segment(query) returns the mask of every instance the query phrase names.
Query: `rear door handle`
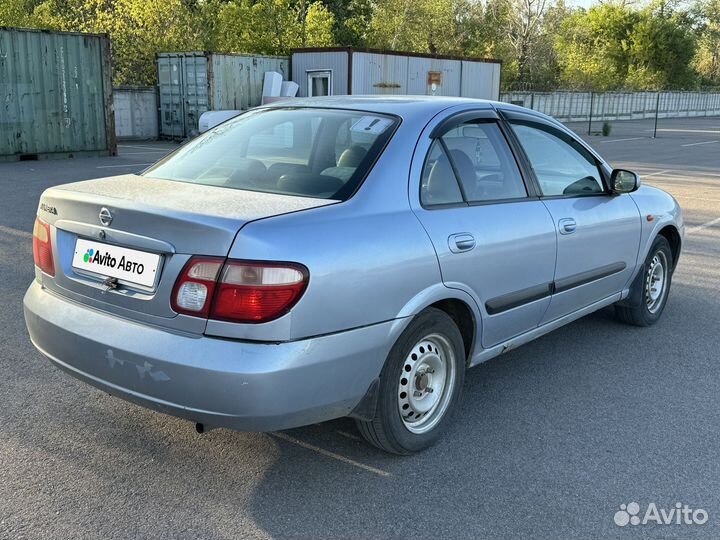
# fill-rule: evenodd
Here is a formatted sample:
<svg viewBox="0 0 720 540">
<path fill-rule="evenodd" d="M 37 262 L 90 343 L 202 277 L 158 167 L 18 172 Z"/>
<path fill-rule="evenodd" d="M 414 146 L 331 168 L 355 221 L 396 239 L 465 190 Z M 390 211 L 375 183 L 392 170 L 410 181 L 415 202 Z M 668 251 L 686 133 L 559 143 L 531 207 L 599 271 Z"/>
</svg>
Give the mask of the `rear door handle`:
<svg viewBox="0 0 720 540">
<path fill-rule="evenodd" d="M 475 246 L 475 239 L 471 234 L 467 233 L 457 233 L 449 236 L 448 242 L 450 251 L 454 253 L 458 253 L 472 250 Z"/>
<path fill-rule="evenodd" d="M 569 234 L 574 233 L 577 227 L 576 221 L 571 218 L 563 218 L 558 221 L 559 230 L 560 234 Z"/>
</svg>

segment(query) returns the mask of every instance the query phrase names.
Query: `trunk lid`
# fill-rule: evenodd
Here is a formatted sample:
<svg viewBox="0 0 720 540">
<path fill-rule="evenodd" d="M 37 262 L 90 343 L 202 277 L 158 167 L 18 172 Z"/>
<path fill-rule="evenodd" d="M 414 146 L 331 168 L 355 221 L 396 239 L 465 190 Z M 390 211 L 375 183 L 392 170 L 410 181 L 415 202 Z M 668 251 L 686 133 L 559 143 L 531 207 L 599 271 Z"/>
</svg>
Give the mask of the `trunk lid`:
<svg viewBox="0 0 720 540">
<path fill-rule="evenodd" d="M 61 185 L 46 190 L 41 197 L 38 216 L 53 226 L 52 236 L 56 277 L 43 276 L 43 284 L 57 293 L 101 310 L 113 312 L 128 318 L 192 332 L 203 332 L 206 321 L 195 317 L 177 315 L 170 307 L 170 297 L 174 283 L 184 265 L 192 255 L 226 256 L 239 230 L 250 221 L 330 204 L 334 201 L 255 192 L 157 179 L 133 175 L 126 175 Z M 78 269 L 76 252 L 81 245 L 83 250 L 90 246 L 102 251 L 107 245 L 120 254 L 127 254 L 127 250 L 137 250 L 141 260 L 159 260 L 154 281 L 146 286 L 121 281 L 114 289 L 105 284 L 101 266 L 92 266 L 93 273 Z M 112 217 L 104 216 L 105 224 L 101 222 L 101 212 L 105 208 Z"/>
</svg>

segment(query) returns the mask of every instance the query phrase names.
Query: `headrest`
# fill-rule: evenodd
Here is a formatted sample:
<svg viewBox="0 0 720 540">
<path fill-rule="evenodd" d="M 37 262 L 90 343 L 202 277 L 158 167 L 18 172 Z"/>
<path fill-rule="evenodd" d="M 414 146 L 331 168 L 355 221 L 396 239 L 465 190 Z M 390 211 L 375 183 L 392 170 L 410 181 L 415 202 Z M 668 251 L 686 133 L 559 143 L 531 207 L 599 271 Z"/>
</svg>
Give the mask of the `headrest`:
<svg viewBox="0 0 720 540">
<path fill-rule="evenodd" d="M 342 152 L 338 160 L 337 165 L 339 167 L 358 167 L 365 157 L 367 152 L 361 145 L 353 145 Z"/>
</svg>

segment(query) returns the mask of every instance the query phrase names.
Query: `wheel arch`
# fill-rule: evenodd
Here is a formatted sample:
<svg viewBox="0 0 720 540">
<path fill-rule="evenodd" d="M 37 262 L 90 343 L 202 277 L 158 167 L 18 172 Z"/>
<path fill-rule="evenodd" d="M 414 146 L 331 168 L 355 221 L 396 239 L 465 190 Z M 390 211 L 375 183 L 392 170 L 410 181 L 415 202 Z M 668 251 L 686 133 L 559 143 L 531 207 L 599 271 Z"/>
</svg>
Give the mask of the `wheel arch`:
<svg viewBox="0 0 720 540">
<path fill-rule="evenodd" d="M 657 235 L 665 237 L 670 245 L 673 259 L 673 265 L 672 270 L 674 271 L 677 265 L 682 246 L 682 239 L 679 231 L 673 224 L 668 224 L 658 231 Z"/>
<path fill-rule="evenodd" d="M 447 298 L 449 299 L 440 300 L 428 306 L 445 312 L 455 323 L 460 331 L 465 349 L 465 357 L 466 365 L 469 365 L 476 339 L 478 325 L 476 319 L 475 315 L 469 305 L 465 302 L 457 298 Z"/>
<path fill-rule="evenodd" d="M 469 368 L 471 359 L 474 355 L 474 348 L 479 341 L 477 337 L 482 328 L 480 312 L 473 298 L 462 290 L 448 288 L 440 283 L 423 291 L 409 302 L 398 316 L 397 323 L 391 333 L 392 344 L 397 340 L 415 316 L 430 308 L 438 309 L 444 312 L 453 320 L 460 330 L 466 354 L 465 365 Z M 365 395 L 348 416 L 365 421 L 371 420 L 375 414 L 379 392 L 380 377 L 373 381 Z"/>
<path fill-rule="evenodd" d="M 478 338 L 482 329 L 482 315 L 475 299 L 467 292 L 460 289 L 448 287 L 441 283 L 437 283 L 419 293 L 406 304 L 398 315 L 398 318 L 410 319 L 430 307 L 438 309 L 446 313 L 457 324 L 462 336 L 466 354 L 466 362 L 469 366 L 469 359 L 473 357 L 474 350 L 480 342 Z M 399 333 L 394 337 L 397 339 Z"/>
</svg>

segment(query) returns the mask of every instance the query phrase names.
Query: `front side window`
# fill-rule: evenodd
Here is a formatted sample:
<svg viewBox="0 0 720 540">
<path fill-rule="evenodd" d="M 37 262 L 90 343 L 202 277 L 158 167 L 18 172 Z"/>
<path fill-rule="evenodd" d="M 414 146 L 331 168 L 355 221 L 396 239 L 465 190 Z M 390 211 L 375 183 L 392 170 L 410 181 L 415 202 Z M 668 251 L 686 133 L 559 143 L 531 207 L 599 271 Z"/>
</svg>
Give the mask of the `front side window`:
<svg viewBox="0 0 720 540">
<path fill-rule="evenodd" d="M 551 128 L 536 124 L 512 121 L 513 128 L 531 164 L 539 183 L 543 196 L 590 195 L 604 193 L 602 178 L 595 158 L 581 146 L 571 144 L 566 136 Z"/>
<path fill-rule="evenodd" d="M 312 108 L 253 110 L 221 125 L 192 141 L 144 173 L 145 176 L 208 185 L 263 192 L 342 200 L 352 195 L 391 136 L 398 121 L 393 117 L 367 112 Z"/>
</svg>

